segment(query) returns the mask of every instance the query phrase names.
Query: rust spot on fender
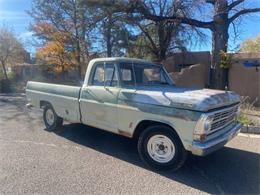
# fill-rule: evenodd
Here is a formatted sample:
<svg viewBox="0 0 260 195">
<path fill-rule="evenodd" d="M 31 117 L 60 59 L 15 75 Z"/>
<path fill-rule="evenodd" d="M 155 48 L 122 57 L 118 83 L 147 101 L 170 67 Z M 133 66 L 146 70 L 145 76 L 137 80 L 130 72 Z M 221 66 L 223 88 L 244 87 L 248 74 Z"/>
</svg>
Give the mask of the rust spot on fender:
<svg viewBox="0 0 260 195">
<path fill-rule="evenodd" d="M 124 131 L 120 129 L 118 129 L 118 133 L 121 135 L 131 138 L 132 137 L 131 133 L 130 133 L 126 131 Z"/>
<path fill-rule="evenodd" d="M 133 124 L 133 122 L 132 122 L 129 124 L 129 128 L 132 128 Z"/>
</svg>

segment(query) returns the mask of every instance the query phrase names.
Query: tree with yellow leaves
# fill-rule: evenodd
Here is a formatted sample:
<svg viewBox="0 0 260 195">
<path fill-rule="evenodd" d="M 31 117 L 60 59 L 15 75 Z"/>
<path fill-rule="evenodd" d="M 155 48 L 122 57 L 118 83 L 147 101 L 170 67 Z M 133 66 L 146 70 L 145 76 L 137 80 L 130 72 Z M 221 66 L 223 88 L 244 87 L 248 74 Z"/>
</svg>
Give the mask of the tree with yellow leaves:
<svg viewBox="0 0 260 195">
<path fill-rule="evenodd" d="M 241 47 L 239 51 L 240 52 L 250 53 L 251 52 L 260 52 L 260 36 L 257 36 L 257 37 L 250 39 L 248 39 L 243 42 L 242 41 Z"/>
<path fill-rule="evenodd" d="M 95 26 L 93 22 L 93 14 L 97 10 L 89 9 L 85 0 L 41 0 L 32 0 L 32 9 L 28 12 L 33 19 L 33 23 L 32 30 L 39 41 L 45 43 L 44 48 L 50 42 L 55 42 L 50 45 L 54 46 L 58 42 L 62 42 L 65 38 L 64 46 L 64 50 L 66 54 L 65 59 L 69 58 L 73 58 L 72 63 L 74 63 L 74 56 L 76 56 L 76 66 L 78 73 L 78 78 L 81 79 L 83 73 L 89 58 L 90 43 L 92 38 L 92 30 Z M 59 38 L 63 38 L 60 40 Z M 57 48 L 56 46 L 53 48 Z"/>
<path fill-rule="evenodd" d="M 35 32 L 40 36 L 44 36 L 47 41 L 45 42 L 44 46 L 37 50 L 36 54 L 36 58 L 44 62 L 49 65 L 54 65 L 54 71 L 57 73 L 63 73 L 73 69 L 76 69 L 78 65 L 77 62 L 76 58 L 77 56 L 76 52 L 71 49 L 72 42 L 71 37 L 68 33 L 56 30 L 53 26 L 47 23 L 39 23 L 34 26 L 34 28 Z"/>
</svg>

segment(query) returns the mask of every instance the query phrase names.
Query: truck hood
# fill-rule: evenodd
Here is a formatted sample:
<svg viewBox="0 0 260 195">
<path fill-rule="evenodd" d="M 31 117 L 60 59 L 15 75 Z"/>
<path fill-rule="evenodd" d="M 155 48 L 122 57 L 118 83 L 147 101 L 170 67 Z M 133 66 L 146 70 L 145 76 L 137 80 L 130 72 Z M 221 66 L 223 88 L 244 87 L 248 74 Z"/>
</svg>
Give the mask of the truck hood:
<svg viewBox="0 0 260 195">
<path fill-rule="evenodd" d="M 226 106 L 240 102 L 240 96 L 235 93 L 231 91 L 227 91 L 208 89 L 199 89 L 183 88 L 172 86 L 159 86 L 157 87 L 138 87 L 136 91 L 132 93 L 128 93 L 127 91 L 123 91 L 120 96 L 120 99 L 124 99 L 130 101 L 138 103 L 158 105 L 192 110 L 206 112 L 212 109 L 221 107 Z"/>
</svg>

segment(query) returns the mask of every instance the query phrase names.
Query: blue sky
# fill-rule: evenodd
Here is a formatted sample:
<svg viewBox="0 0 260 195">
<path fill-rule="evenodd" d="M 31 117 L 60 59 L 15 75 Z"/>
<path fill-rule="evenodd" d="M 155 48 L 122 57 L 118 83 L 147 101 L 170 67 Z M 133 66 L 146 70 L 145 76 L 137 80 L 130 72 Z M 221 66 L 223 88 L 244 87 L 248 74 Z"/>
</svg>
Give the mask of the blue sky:
<svg viewBox="0 0 260 195">
<path fill-rule="evenodd" d="M 23 42 L 26 48 L 29 52 L 33 53 L 35 50 L 31 43 L 32 36 L 32 32 L 29 31 L 29 25 L 32 21 L 31 17 L 25 11 L 30 10 L 31 6 L 31 0 L 0 0 L 0 26 L 4 25 L 8 25 Z M 232 28 L 230 28 L 230 32 L 229 49 L 234 50 L 243 40 L 254 37 L 260 34 L 260 15 L 259 13 L 252 16 L 248 16 L 243 19 L 242 24 L 238 29 L 239 37 L 233 40 L 234 34 Z M 209 41 L 204 44 L 200 46 L 196 46 L 189 49 L 191 50 L 211 50 L 211 41 L 210 32 L 206 30 L 205 33 L 208 35 Z M 260 5 L 260 0 L 247 0 L 251 3 Z"/>
<path fill-rule="evenodd" d="M 31 5 L 31 1 L 29 0 L 0 0 L 0 26 L 6 25 L 11 28 L 14 33 L 22 40 L 26 48 L 31 52 L 35 51 L 34 50 L 29 42 L 32 36 L 32 34 L 29 30 L 29 25 L 31 21 L 32 21 L 30 17 L 26 12 L 26 11 L 30 9 Z"/>
</svg>

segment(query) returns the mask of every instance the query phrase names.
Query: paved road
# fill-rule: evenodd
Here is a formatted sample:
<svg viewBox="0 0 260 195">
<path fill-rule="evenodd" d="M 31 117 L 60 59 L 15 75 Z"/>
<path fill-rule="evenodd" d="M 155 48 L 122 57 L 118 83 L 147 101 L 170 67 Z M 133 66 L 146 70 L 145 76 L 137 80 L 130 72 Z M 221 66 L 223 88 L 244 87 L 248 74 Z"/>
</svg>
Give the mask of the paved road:
<svg viewBox="0 0 260 195">
<path fill-rule="evenodd" d="M 233 140 L 223 149 L 204 158 L 189 156 L 187 162 L 183 168 L 177 172 L 154 172 L 144 167 L 137 154 L 135 144 L 132 140 L 77 124 L 68 124 L 55 133 L 44 130 L 40 111 L 28 111 L 24 106 L 24 97 L 7 97 L 0 96 L 0 194 L 124 194 L 191 194 L 206 193 L 215 194 L 228 193 L 259 194 L 260 162 L 260 139 L 239 136 Z"/>
</svg>

